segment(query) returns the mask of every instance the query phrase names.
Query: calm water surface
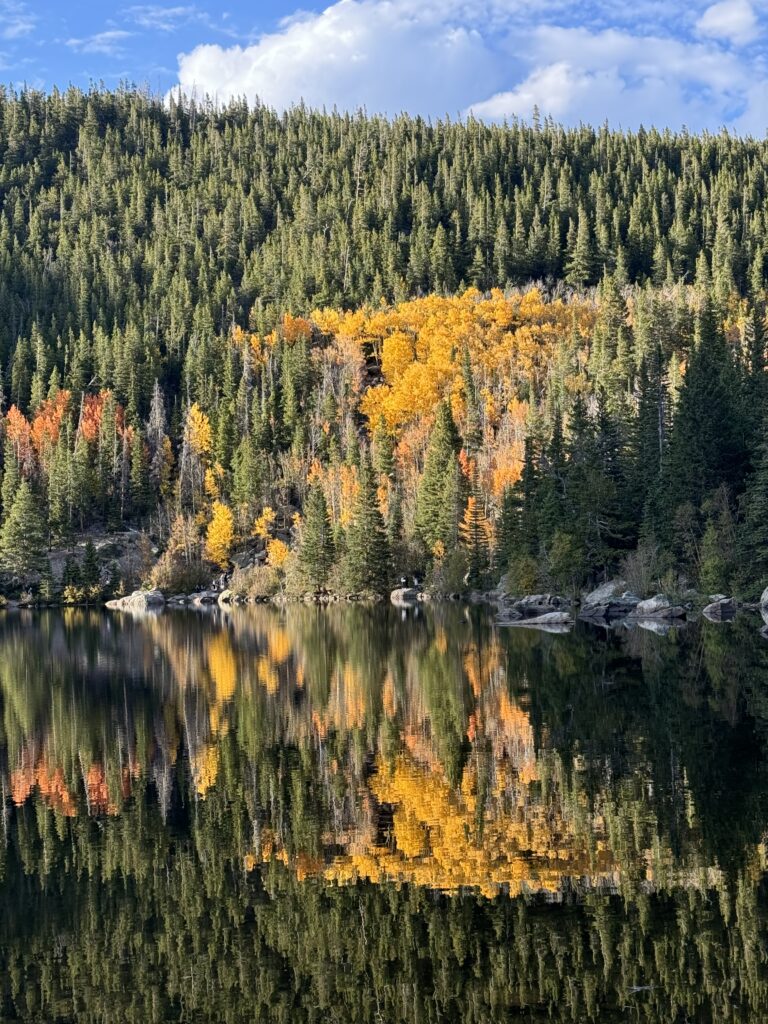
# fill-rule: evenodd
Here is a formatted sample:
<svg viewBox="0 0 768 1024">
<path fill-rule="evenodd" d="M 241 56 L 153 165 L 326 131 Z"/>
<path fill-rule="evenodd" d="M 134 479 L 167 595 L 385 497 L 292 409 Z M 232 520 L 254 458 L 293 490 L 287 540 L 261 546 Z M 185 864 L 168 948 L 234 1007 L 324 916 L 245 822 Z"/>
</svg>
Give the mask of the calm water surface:
<svg viewBox="0 0 768 1024">
<path fill-rule="evenodd" d="M 765 838 L 768 827 L 768 648 L 753 618 L 654 635 L 644 630 L 553 635 L 497 628 L 484 613 L 451 607 L 414 617 L 383 609 L 299 607 L 135 618 L 86 612 L 5 615 L 0 622 L 0 1021 L 58 1022 L 268 1021 L 355 1024 L 532 1021 L 758 1022 L 768 1019 L 768 903 Z"/>
</svg>

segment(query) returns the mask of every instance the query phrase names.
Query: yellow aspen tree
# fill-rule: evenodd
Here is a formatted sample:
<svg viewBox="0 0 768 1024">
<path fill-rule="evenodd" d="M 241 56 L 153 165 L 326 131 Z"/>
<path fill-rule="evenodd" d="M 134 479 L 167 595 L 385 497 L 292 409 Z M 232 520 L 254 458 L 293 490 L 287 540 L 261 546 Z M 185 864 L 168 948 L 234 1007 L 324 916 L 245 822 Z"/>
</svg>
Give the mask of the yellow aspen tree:
<svg viewBox="0 0 768 1024">
<path fill-rule="evenodd" d="M 212 516 L 207 528 L 205 548 L 206 558 L 224 569 L 229 565 L 229 556 L 234 539 L 234 519 L 232 511 L 228 506 L 217 500 L 212 505 Z"/>
</svg>

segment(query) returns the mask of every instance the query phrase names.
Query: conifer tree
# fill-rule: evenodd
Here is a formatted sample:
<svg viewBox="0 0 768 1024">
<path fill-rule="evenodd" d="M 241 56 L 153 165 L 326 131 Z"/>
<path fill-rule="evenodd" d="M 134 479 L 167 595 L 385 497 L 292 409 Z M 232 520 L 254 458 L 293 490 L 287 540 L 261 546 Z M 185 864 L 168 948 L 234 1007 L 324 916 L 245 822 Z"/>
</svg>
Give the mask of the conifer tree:
<svg viewBox="0 0 768 1024">
<path fill-rule="evenodd" d="M 459 440 L 456 428 L 448 403 L 444 401 L 438 405 L 435 423 L 431 433 L 427 450 L 424 469 L 417 498 L 416 519 L 416 529 L 427 551 L 431 552 L 440 535 L 439 521 L 443 503 L 443 494 L 447 469 L 459 450 Z"/>
<path fill-rule="evenodd" d="M 373 445 L 372 449 L 374 470 L 380 476 L 390 478 L 394 476 L 395 470 L 394 449 L 393 438 L 386 426 L 384 419 L 380 417 L 374 430 L 372 439 Z"/>
<path fill-rule="evenodd" d="M 0 491 L 0 496 L 2 500 L 2 510 L 5 515 L 9 514 L 13 501 L 21 480 L 21 476 L 14 446 L 10 439 L 6 438 L 4 446 L 2 487 Z"/>
<path fill-rule="evenodd" d="M 301 536 L 298 557 L 306 577 L 314 590 L 319 591 L 325 587 L 334 559 L 334 547 L 332 526 L 325 496 L 322 487 L 316 483 L 310 489 L 305 505 L 304 519 L 301 529 Z"/>
<path fill-rule="evenodd" d="M 149 470 L 144 439 L 137 428 L 133 433 L 131 441 L 130 466 L 130 484 L 131 508 L 136 515 L 142 516 L 150 508 L 149 477 Z"/>
<path fill-rule="evenodd" d="M 378 502 L 376 485 L 368 450 L 364 448 L 361 453 L 358 493 L 354 504 L 352 521 L 347 532 L 347 579 L 350 589 L 354 592 L 368 591 L 381 594 L 386 588 L 390 577 L 390 554 L 384 522 Z"/>
<path fill-rule="evenodd" d="M 45 566 L 46 559 L 45 526 L 40 510 L 39 502 L 27 480 L 22 480 L 17 489 L 9 510 L 0 529 L 0 563 L 4 569 L 15 575 L 22 575 L 33 572 L 41 572 Z"/>
<path fill-rule="evenodd" d="M 584 207 L 580 207 L 578 215 L 578 225 L 568 257 L 566 265 L 566 281 L 577 286 L 582 286 L 591 282 L 594 270 L 594 259 L 590 228 L 588 215 Z"/>
<path fill-rule="evenodd" d="M 763 440 L 758 450 L 755 468 L 747 481 L 746 489 L 742 499 L 742 517 L 738 533 L 738 548 L 740 556 L 740 578 L 743 587 L 752 584 L 756 595 L 768 586 L 768 419 L 763 426 Z"/>
<path fill-rule="evenodd" d="M 81 577 L 83 584 L 87 587 L 94 587 L 100 583 L 100 568 L 97 553 L 93 541 L 89 539 L 86 544 L 81 572 Z"/>
<path fill-rule="evenodd" d="M 737 376 L 732 356 L 717 325 L 711 303 L 705 299 L 698 316 L 696 347 L 692 353 L 681 388 L 673 425 L 668 460 L 665 470 L 666 509 L 668 522 L 672 523 L 675 508 L 688 503 L 698 510 L 705 499 L 723 482 L 733 491 L 739 490 L 747 466 L 746 434 Z"/>
</svg>

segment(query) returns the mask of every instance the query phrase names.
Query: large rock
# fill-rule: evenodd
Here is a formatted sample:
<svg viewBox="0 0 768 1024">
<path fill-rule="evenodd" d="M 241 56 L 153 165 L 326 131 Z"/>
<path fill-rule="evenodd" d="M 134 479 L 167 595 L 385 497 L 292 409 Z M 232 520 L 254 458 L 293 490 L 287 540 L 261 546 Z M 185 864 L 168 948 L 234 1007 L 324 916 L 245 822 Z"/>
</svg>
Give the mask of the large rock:
<svg viewBox="0 0 768 1024">
<path fill-rule="evenodd" d="M 217 591 L 208 590 L 190 595 L 190 601 L 193 606 L 198 607 L 218 604 L 219 594 Z"/>
<path fill-rule="evenodd" d="M 569 607 L 571 603 L 568 599 L 558 595 L 544 594 L 527 595 L 513 602 L 512 607 L 519 611 L 525 616 L 538 616 Z"/>
<path fill-rule="evenodd" d="M 523 619 L 522 613 L 518 610 L 514 608 L 503 608 L 499 613 L 497 621 L 500 625 L 513 624 Z"/>
<path fill-rule="evenodd" d="M 704 617 L 713 622 L 719 622 L 730 621 L 735 617 L 738 607 L 736 601 L 730 598 L 722 597 L 707 605 L 703 610 Z"/>
<path fill-rule="evenodd" d="M 515 619 L 505 616 L 498 620 L 499 624 L 513 627 L 532 628 L 554 633 L 561 633 L 568 632 L 574 623 L 570 613 L 558 611 L 553 611 L 532 617 Z"/>
<path fill-rule="evenodd" d="M 768 608 L 768 586 L 762 593 L 759 603 L 761 608 Z"/>
<path fill-rule="evenodd" d="M 415 607 L 421 598 L 421 592 L 415 588 L 402 587 L 392 591 L 390 595 L 390 600 L 393 606 L 402 608 Z"/>
<path fill-rule="evenodd" d="M 671 620 L 685 617 L 685 609 L 681 606 L 672 605 L 671 601 L 666 595 L 661 594 L 638 602 L 631 616 L 638 619 L 656 619 Z"/>
<path fill-rule="evenodd" d="M 626 582 L 621 579 L 614 579 L 604 583 L 589 593 L 582 596 L 582 609 L 587 609 L 593 607 L 605 606 L 613 599 L 625 592 L 626 588 Z"/>
<path fill-rule="evenodd" d="M 639 597 L 626 590 L 622 594 L 604 599 L 598 603 L 583 604 L 579 612 L 579 618 L 593 622 L 611 622 L 625 618 L 634 613 L 640 601 Z"/>
<path fill-rule="evenodd" d="M 115 610 L 138 612 L 146 612 L 152 610 L 158 610 L 165 605 L 165 598 L 160 590 L 151 590 L 147 591 L 139 590 L 123 597 L 106 602 L 106 607 Z"/>
</svg>

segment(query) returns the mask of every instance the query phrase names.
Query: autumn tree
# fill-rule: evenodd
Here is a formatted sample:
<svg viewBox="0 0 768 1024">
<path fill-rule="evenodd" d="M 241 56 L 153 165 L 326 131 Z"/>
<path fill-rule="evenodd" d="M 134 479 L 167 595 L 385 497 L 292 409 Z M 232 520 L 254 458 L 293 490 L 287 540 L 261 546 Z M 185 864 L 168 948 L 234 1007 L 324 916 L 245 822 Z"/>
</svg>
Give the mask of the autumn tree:
<svg viewBox="0 0 768 1024">
<path fill-rule="evenodd" d="M 221 501 L 215 500 L 212 507 L 211 518 L 206 529 L 205 554 L 206 558 L 223 569 L 226 569 L 229 563 L 229 556 L 234 540 L 234 518 L 231 509 Z"/>
<path fill-rule="evenodd" d="M 491 547 L 491 530 L 489 522 L 476 493 L 469 495 L 459 529 L 459 534 L 462 545 L 467 552 L 469 562 L 468 581 L 472 586 L 481 585 L 485 578 L 490 565 Z"/>
</svg>

